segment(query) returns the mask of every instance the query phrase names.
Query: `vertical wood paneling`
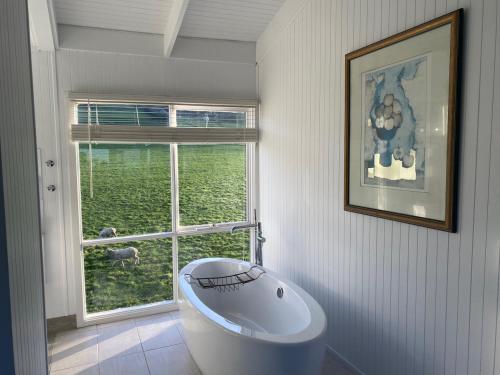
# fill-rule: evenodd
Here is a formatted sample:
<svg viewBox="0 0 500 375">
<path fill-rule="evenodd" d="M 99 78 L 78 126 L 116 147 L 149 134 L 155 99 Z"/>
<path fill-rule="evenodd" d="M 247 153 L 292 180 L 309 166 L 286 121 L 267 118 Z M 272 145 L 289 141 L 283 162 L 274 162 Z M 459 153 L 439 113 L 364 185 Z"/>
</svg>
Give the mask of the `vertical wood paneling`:
<svg viewBox="0 0 500 375">
<path fill-rule="evenodd" d="M 4 210 L 5 222 L 6 247 L 0 250 L 7 253 L 9 277 L 11 321 L 1 323 L 7 325 L 6 330 L 12 329 L 12 335 L 15 370 L 17 374 L 47 374 L 47 358 L 42 266 L 41 242 L 37 174 L 37 163 L 30 58 L 30 50 L 27 8 L 26 1 L 7 0 L 0 3 L 0 49 L 2 53 L 0 60 L 0 110 L 2 116 L 0 122 L 0 137 Z M 9 371 L 9 363 L 4 367 L 0 365 L 0 372 Z"/>
<path fill-rule="evenodd" d="M 481 352 L 475 348 L 481 347 L 482 335 L 485 277 L 485 269 L 487 232 L 487 221 L 489 217 L 489 209 L 488 204 L 489 196 L 488 192 L 489 188 L 492 126 L 492 109 L 493 101 L 495 56 L 496 38 L 497 0 L 485 0 L 483 4 L 483 15 L 481 65 L 479 100 L 478 131 L 478 145 L 484 145 L 484 147 L 478 147 L 476 166 L 476 195 L 475 200 L 473 253 L 471 271 L 471 284 L 468 352 L 467 361 L 469 373 L 480 373 Z"/>
<path fill-rule="evenodd" d="M 485 374 L 494 374 L 500 371 L 499 334 L 499 303 L 499 265 L 500 259 L 499 255 L 500 249 L 498 229 L 498 212 L 500 212 L 500 175 L 496 170 L 494 161 L 500 160 L 500 150 L 497 146 L 500 142 L 500 129 L 496 121 L 500 115 L 500 109 L 498 104 L 500 95 L 500 13 L 497 3 L 496 34 L 495 42 L 496 46 L 493 93 L 492 107 L 488 109 L 492 114 L 492 131 L 490 142 L 491 154 L 490 159 L 489 188 L 486 252 L 484 279 L 485 285 L 483 299 L 484 306 L 483 315 L 481 351 L 481 371 Z"/>
<path fill-rule="evenodd" d="M 499 267 L 500 257 L 500 178 L 496 168 L 500 155 L 499 105 L 500 89 L 500 7 L 495 0 L 308 0 L 274 37 L 274 46 L 258 57 L 262 139 L 259 146 L 260 186 L 262 220 L 268 231 L 265 253 L 265 264 L 286 274 L 309 291 L 324 306 L 328 319 L 328 346 L 362 372 L 372 374 L 500 374 L 500 329 Z M 465 21 L 461 114 L 458 233 L 451 234 L 349 213 L 343 210 L 343 149 L 344 57 L 345 53 L 458 8 L 465 7 Z M 274 31 L 280 29 L 271 23 Z"/>
</svg>

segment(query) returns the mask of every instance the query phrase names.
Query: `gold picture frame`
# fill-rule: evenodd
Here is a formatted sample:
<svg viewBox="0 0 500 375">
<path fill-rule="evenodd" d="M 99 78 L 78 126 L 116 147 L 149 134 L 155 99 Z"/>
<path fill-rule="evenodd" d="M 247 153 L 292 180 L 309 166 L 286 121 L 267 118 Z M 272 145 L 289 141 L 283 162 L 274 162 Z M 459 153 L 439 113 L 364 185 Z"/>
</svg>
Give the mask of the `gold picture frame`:
<svg viewBox="0 0 500 375">
<path fill-rule="evenodd" d="M 456 200 L 458 117 L 458 109 L 461 33 L 463 9 L 455 11 L 345 55 L 345 134 L 344 177 L 344 210 L 451 232 L 456 230 Z"/>
</svg>

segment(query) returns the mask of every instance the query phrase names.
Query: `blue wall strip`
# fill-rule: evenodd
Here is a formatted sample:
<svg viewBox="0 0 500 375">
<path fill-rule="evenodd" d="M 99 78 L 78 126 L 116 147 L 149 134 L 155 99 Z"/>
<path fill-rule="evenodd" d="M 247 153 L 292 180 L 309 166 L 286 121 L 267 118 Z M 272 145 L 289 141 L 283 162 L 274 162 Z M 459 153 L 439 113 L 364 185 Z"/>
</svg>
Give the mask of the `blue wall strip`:
<svg viewBox="0 0 500 375">
<path fill-rule="evenodd" d="M 4 195 L 3 192 L 3 178 L 0 158 L 0 353 L 1 373 L 6 375 L 9 374 L 15 374 L 12 335 L 10 297 L 7 250 L 7 244 L 5 222 Z"/>
</svg>

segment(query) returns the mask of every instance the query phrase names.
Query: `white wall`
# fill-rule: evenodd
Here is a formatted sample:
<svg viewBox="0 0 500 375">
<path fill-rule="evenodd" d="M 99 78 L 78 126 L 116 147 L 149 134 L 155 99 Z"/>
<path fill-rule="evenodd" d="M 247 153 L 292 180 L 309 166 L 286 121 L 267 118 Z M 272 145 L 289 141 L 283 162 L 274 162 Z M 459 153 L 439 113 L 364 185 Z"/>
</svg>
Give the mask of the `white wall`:
<svg viewBox="0 0 500 375">
<path fill-rule="evenodd" d="M 57 29 L 59 47 L 63 49 L 70 49 L 92 51 L 102 51 L 133 54 L 137 54 L 159 56 L 163 56 L 164 42 L 163 34 L 155 34 L 106 29 L 100 28 L 58 24 Z"/>
<path fill-rule="evenodd" d="M 58 24 L 58 31 L 59 49 L 102 52 L 112 52 L 133 55 L 157 56 L 164 57 L 165 53 L 164 34 L 154 34 L 98 28 Z M 203 60 L 255 64 L 256 42 L 248 42 L 229 40 L 183 37 L 178 36 L 173 47 L 170 57 L 180 59 Z"/>
<path fill-rule="evenodd" d="M 63 197 L 61 182 L 62 165 L 58 123 L 57 104 L 55 100 L 57 96 L 57 89 L 54 78 L 55 66 L 54 53 L 44 52 L 33 52 L 32 57 L 32 69 L 36 127 L 37 146 L 39 159 L 39 175 L 41 206 L 42 230 L 42 241 L 44 256 L 44 272 L 46 308 L 48 317 L 55 317 L 59 313 L 68 311 L 68 297 L 67 280 L 71 273 L 67 273 L 66 268 L 70 264 L 64 250 L 65 230 L 64 226 Z M 56 163 L 54 167 L 49 167 L 44 163 L 51 159 Z M 52 184 L 56 186 L 55 192 L 48 192 L 47 187 Z"/>
<path fill-rule="evenodd" d="M 2 53 L 0 60 L 0 135 L 1 163 L 4 207 L 5 223 L 6 246 L 1 247 L 0 252 L 7 252 L 12 326 L 9 320 L 1 322 L 4 333 L 12 327 L 14 362 L 16 374 L 47 374 L 47 362 L 46 336 L 43 295 L 43 283 L 39 204 L 37 190 L 37 171 L 34 116 L 30 60 L 30 47 L 26 1 L 12 0 L 0 1 L 0 49 Z M 11 373 L 10 349 L 4 347 L 0 356 L 5 357 L 5 363 L 0 365 L 0 373 Z"/>
<path fill-rule="evenodd" d="M 77 304 L 76 299 L 75 261 L 79 255 L 78 240 L 74 229 L 78 227 L 76 207 L 71 205 L 71 197 L 76 188 L 76 182 L 69 178 L 70 171 L 75 168 L 74 153 L 70 151 L 68 112 L 66 92 L 106 93 L 207 98 L 256 99 L 256 73 L 255 62 L 230 62 L 180 58 L 165 59 L 161 57 L 67 50 L 59 50 L 54 53 L 37 51 L 32 52 L 37 132 L 37 140 L 43 161 L 50 159 L 57 161 L 54 168 L 42 167 L 43 188 L 42 193 L 44 210 L 43 217 L 47 316 L 54 317 L 76 314 Z M 56 185 L 56 191 L 51 193 L 45 187 L 50 184 Z M 249 45 L 250 50 L 256 46 Z"/>
<path fill-rule="evenodd" d="M 367 374 L 500 374 L 499 316 L 500 176 L 497 169 L 500 153 L 500 5 L 496 0 L 288 0 L 257 43 L 260 108 L 260 198 L 261 216 L 267 241 L 264 250 L 264 264 L 285 274 L 308 290 L 323 306 L 328 316 L 328 345 Z M 451 234 L 350 213 L 343 211 L 344 57 L 346 53 L 458 8 L 465 7 L 464 73 L 462 83 L 459 197 L 459 233 Z"/>
</svg>

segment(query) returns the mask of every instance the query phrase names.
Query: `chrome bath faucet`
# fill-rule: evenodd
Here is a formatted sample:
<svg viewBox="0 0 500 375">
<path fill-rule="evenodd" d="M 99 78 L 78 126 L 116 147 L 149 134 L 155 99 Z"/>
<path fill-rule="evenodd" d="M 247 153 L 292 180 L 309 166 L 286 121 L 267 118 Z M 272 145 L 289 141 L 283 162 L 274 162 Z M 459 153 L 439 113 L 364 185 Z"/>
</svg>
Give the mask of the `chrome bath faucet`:
<svg viewBox="0 0 500 375">
<path fill-rule="evenodd" d="M 233 226 L 231 229 L 231 233 L 235 233 L 237 231 L 251 228 L 255 228 L 255 241 L 256 245 L 255 250 L 255 263 L 260 266 L 263 266 L 263 262 L 262 251 L 263 244 L 266 240 L 262 233 L 262 229 L 261 222 L 257 222 L 253 224 L 248 224 Z"/>
</svg>

